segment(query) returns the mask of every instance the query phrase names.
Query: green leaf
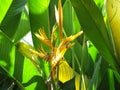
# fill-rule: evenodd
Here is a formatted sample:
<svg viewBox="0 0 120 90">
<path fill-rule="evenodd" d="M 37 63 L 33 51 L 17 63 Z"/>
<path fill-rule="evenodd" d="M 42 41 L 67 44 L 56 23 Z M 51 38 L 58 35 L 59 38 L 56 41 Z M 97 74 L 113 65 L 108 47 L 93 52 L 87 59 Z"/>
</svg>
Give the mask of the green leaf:
<svg viewBox="0 0 120 90">
<path fill-rule="evenodd" d="M 42 45 L 46 51 L 50 51 L 49 50 L 48 46 L 45 45 L 39 40 L 35 37 L 34 33 L 39 31 L 40 28 L 43 28 L 47 36 L 50 37 L 50 33 L 49 22 L 49 17 L 48 8 L 50 0 L 36 0 L 38 1 L 33 0 L 29 0 L 28 7 L 29 5 L 29 10 L 30 24 L 32 35 L 33 43 L 35 48 L 38 49 L 40 49 L 38 48 Z M 49 73 L 47 72 L 51 72 L 49 70 L 49 63 L 45 63 L 45 61 L 41 60 L 40 61 L 40 66 L 44 72 L 46 76 L 45 77 L 45 78 L 49 76 Z M 47 5 L 44 5 L 45 4 Z"/>
<path fill-rule="evenodd" d="M 24 85 L 26 90 L 32 89 L 32 90 L 36 89 L 34 90 L 39 90 L 40 88 L 41 87 L 41 90 L 42 90 L 42 88 L 46 88 L 45 82 L 41 79 L 43 78 L 39 76 L 42 76 L 40 68 L 39 67 L 38 68 L 39 64 L 37 57 L 32 51 L 33 49 L 34 51 L 33 47 L 30 46 L 26 44 L 19 42 L 18 44 L 17 42 L 16 48 L 17 46 L 17 50 L 19 50 L 23 55 L 27 57 L 28 58 L 23 57 L 18 51 L 16 51 L 15 66 L 14 75 L 18 80 L 22 81 L 23 85 Z M 42 87 L 41 84 L 42 83 L 43 86 Z M 37 78 L 36 76 L 37 74 Z"/>
<path fill-rule="evenodd" d="M 5 67 L 10 74 L 11 76 L 13 74 L 14 70 L 14 55 L 13 57 L 15 48 L 13 45 L 11 41 L 7 38 L 0 32 L 0 64 Z"/>
<path fill-rule="evenodd" d="M 75 78 L 72 78 L 72 79 L 66 82 L 61 85 L 60 89 L 65 90 L 75 90 L 75 83 L 74 85 L 75 81 Z"/>
<path fill-rule="evenodd" d="M 11 41 L 7 38 L 1 33 L 0 34 L 0 76 L 4 76 L 0 78 L 4 80 L 2 81 L 1 79 L 0 82 L 1 80 L 0 84 L 4 86 L 1 86 L 0 85 L 1 88 L 4 87 L 4 90 L 6 88 L 7 89 L 11 84 L 11 89 L 13 87 L 14 88 L 16 86 L 16 88 L 15 89 L 20 88 L 17 86 L 16 85 L 16 81 L 13 76 L 12 78 L 11 76 L 13 75 L 14 71 L 14 62 L 15 56 L 14 58 L 15 54 L 15 48 Z M 20 72 L 19 73 L 20 75 Z"/>
<path fill-rule="evenodd" d="M 94 0 L 94 1 L 99 8 L 102 9 L 103 9 L 104 0 Z"/>
<path fill-rule="evenodd" d="M 48 13 L 48 7 L 50 0 L 43 0 L 45 1 L 41 0 L 36 0 L 38 1 L 33 0 L 29 0 L 28 6 L 29 6 L 30 23 L 31 31 L 33 35 L 33 40 L 34 44 L 36 44 L 35 47 L 39 47 L 37 46 L 36 45 L 38 45 L 38 41 L 39 43 L 38 39 L 37 41 L 34 35 L 34 34 L 36 31 L 37 33 L 40 28 L 44 28 L 45 32 L 48 36 L 48 38 L 50 33 L 49 28 L 49 20 L 48 16 L 49 18 Z M 43 4 L 48 3 L 45 5 Z"/>
<path fill-rule="evenodd" d="M 79 73 L 81 72 L 81 63 L 82 51 L 82 47 L 79 42 L 76 41 L 74 46 L 73 47 L 74 51 L 73 54 L 74 52 L 75 62 L 76 60 L 75 65 L 75 71 Z M 78 68 L 79 68 L 79 69 L 78 70 Z"/>
<path fill-rule="evenodd" d="M 16 80 L 14 79 L 16 78 L 11 77 L 4 67 L 0 66 L 0 77 L 1 75 L 0 80 L 0 89 L 3 90 L 9 89 L 10 90 L 14 90 L 12 89 L 17 90 L 24 90 L 24 87 Z"/>
<path fill-rule="evenodd" d="M 50 0 L 49 9 L 49 20 L 50 24 L 49 22 L 50 28 L 51 31 L 53 27 L 56 22 L 55 15 L 55 5 L 57 8 L 58 4 L 57 6 L 58 2 L 58 0 Z M 68 0 L 61 0 L 62 6 L 64 6 L 65 2 L 66 1 Z"/>
<path fill-rule="evenodd" d="M 0 65 L 1 65 L 8 71 L 10 75 L 13 75 L 16 79 L 17 80 L 22 83 L 25 83 L 30 82 L 28 81 L 36 75 L 39 75 L 40 77 L 40 75 L 36 68 L 30 60 L 24 57 L 17 51 L 15 52 L 16 49 L 15 48 L 12 42 L 2 34 L 0 34 L 0 57 L 1 55 L 0 60 Z M 41 84 L 39 83 L 45 83 L 42 81 L 40 82 L 36 81 L 35 85 L 34 82 L 27 86 L 26 87 L 27 90 L 32 89 L 34 90 L 36 88 L 38 89 L 39 87 L 37 86 Z M 10 79 L 8 79 L 4 82 L 5 86 L 8 81 L 6 81 Z M 2 73 L 3 75 L 3 72 Z"/>
<path fill-rule="evenodd" d="M 0 13 L 1 11 L 0 18 L 0 25 L 7 12 L 13 0 L 0 0 Z"/>
<path fill-rule="evenodd" d="M 30 30 L 30 25 L 28 13 L 26 10 L 27 9 L 24 9 L 21 15 L 20 21 L 18 26 L 16 32 L 12 41 L 15 43 L 17 42 L 27 34 Z"/>
<path fill-rule="evenodd" d="M 50 0 L 29 0 L 29 7 L 30 13 L 36 14 L 40 14 L 44 13 L 47 9 L 49 5 Z"/>
<path fill-rule="evenodd" d="M 72 6 L 70 2 L 71 1 L 66 0 L 66 1 L 63 8 L 63 27 L 66 35 L 69 36 L 73 34 L 73 19 L 72 10 Z"/>
<path fill-rule="evenodd" d="M 75 10 L 73 10 L 73 25 L 74 33 L 78 33 L 81 29 L 81 27 L 79 21 L 75 12 Z"/>
<path fill-rule="evenodd" d="M 55 6 L 57 6 L 58 2 L 58 0 L 50 0 L 49 9 L 49 20 L 50 24 L 49 22 L 50 28 L 51 31 L 56 21 L 55 16 Z"/>
<path fill-rule="evenodd" d="M 87 40 L 86 36 L 84 36 L 83 45 L 82 50 L 81 54 L 82 52 L 81 59 L 81 65 L 82 73 L 86 74 L 87 75 L 89 76 L 87 77 L 91 77 L 93 73 L 94 67 L 93 61 L 90 57 L 89 53 L 88 53 Z M 87 66 L 86 67 L 86 65 L 87 65 Z"/>
<path fill-rule="evenodd" d="M 15 57 L 14 70 L 13 76 L 20 82 L 22 83 L 23 78 L 24 76 L 23 77 L 23 72 L 24 60 L 24 56 L 19 53 L 18 50 L 15 50 L 15 56 L 14 54 Z"/>
<path fill-rule="evenodd" d="M 45 83 L 42 77 L 35 75 L 33 75 L 35 76 L 31 78 L 28 82 L 22 84 L 25 86 L 27 86 L 31 85 L 32 86 L 28 88 L 28 87 L 25 89 L 27 90 L 31 90 L 29 89 L 36 90 L 48 90 L 46 85 L 45 84 Z M 35 89 L 34 87 L 33 89 L 34 85 L 36 85 Z"/>
<path fill-rule="evenodd" d="M 4 19 L 2 19 L 2 21 L 0 25 L 0 29 L 9 37 L 10 37 L 11 40 L 14 36 L 14 34 L 15 34 L 20 21 L 21 13 L 22 12 L 27 1 L 28 0 L 13 0 L 7 12 L 4 17 Z M 6 2 L 2 2 L 3 5 L 6 6 Z"/>
<path fill-rule="evenodd" d="M 93 90 L 91 89 L 95 90 L 97 89 L 97 87 L 98 79 L 100 71 L 101 59 L 103 58 L 99 57 L 101 58 L 96 62 L 95 67 L 95 69 L 91 80 L 90 85 L 89 84 L 88 90 Z"/>
<path fill-rule="evenodd" d="M 90 42 L 88 43 L 90 44 L 88 50 L 88 51 L 94 63 L 96 60 L 98 52 L 94 45 Z"/>
<path fill-rule="evenodd" d="M 108 70 L 109 76 L 109 86 L 110 90 L 115 90 L 115 86 L 113 85 L 115 85 L 114 82 L 114 75 L 112 71 L 110 70 Z"/>
<path fill-rule="evenodd" d="M 118 69 L 119 69 L 115 61 L 114 55 L 113 53 L 113 49 L 109 40 L 108 34 L 107 31 L 102 15 L 100 11 L 95 4 L 93 0 L 71 0 L 71 2 L 75 10 L 80 23 L 82 27 L 84 32 L 87 36 L 92 42 L 98 50 L 103 56 L 107 62 L 111 65 L 112 68 L 116 70 L 116 66 L 117 68 Z M 86 21 L 87 19 L 87 23 Z"/>
<path fill-rule="evenodd" d="M 22 83 L 26 84 L 25 83 L 29 83 L 32 77 L 33 78 L 36 75 L 40 76 L 39 72 L 37 71 L 36 67 L 33 64 L 28 58 L 24 58 L 24 66 L 23 66 L 23 76 L 22 76 L 23 78 L 22 79 L 23 79 Z M 37 84 L 39 84 L 38 81 L 35 80 L 35 82 L 34 82 L 34 79 L 32 80 L 32 83 L 29 84 L 27 85 L 24 85 L 26 90 L 30 90 L 31 89 L 34 90 L 35 88 L 37 88 Z M 35 83 L 36 82 L 36 83 Z"/>
</svg>

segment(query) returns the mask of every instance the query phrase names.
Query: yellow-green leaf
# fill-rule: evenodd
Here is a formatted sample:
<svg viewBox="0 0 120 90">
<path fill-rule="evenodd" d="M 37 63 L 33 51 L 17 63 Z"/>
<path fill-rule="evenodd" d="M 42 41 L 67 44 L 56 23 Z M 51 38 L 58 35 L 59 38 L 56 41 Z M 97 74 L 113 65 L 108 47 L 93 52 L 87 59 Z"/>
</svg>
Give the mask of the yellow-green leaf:
<svg viewBox="0 0 120 90">
<path fill-rule="evenodd" d="M 112 32 L 113 37 L 115 44 L 116 49 L 119 59 L 120 57 L 120 36 L 119 38 L 120 32 L 120 0 L 107 0 L 106 4 L 106 8 L 108 17 Z"/>
</svg>

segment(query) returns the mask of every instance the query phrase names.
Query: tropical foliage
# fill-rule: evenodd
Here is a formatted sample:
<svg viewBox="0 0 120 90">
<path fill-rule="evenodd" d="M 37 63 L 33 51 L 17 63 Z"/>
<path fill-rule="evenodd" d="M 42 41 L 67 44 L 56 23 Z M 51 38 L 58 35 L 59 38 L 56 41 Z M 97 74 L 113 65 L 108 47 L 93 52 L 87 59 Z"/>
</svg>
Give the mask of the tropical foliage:
<svg viewBox="0 0 120 90">
<path fill-rule="evenodd" d="M 61 90 L 59 89 L 66 90 L 115 90 L 120 88 L 120 77 L 119 44 L 119 31 L 117 34 L 120 19 L 119 17 L 120 9 L 119 11 L 120 1 L 118 0 L 107 0 L 107 5 L 104 0 L 0 0 L 0 53 L 0 90 Z M 114 24 L 112 21 L 113 18 Z M 116 30 L 116 33 L 113 32 Z"/>
</svg>

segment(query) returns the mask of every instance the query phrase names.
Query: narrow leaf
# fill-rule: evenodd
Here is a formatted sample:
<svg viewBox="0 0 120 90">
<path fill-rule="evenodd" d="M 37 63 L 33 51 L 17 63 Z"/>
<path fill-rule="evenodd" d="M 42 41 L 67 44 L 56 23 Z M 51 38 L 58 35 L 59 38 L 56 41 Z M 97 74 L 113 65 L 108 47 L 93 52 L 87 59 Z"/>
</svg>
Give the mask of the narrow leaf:
<svg viewBox="0 0 120 90">
<path fill-rule="evenodd" d="M 103 20 L 102 14 L 101 13 L 95 4 L 93 0 L 71 0 L 71 2 L 75 10 L 80 23 L 84 31 L 84 32 L 91 41 L 92 41 L 95 46 L 103 56 L 105 59 L 111 66 L 113 68 L 116 70 L 116 66 L 118 70 L 119 69 L 114 59 L 115 59 L 114 57 L 113 50 L 111 46 L 111 44 L 109 40 L 108 33 L 107 35 L 107 30 L 105 24 Z M 87 19 L 87 23 L 86 21 Z"/>
</svg>

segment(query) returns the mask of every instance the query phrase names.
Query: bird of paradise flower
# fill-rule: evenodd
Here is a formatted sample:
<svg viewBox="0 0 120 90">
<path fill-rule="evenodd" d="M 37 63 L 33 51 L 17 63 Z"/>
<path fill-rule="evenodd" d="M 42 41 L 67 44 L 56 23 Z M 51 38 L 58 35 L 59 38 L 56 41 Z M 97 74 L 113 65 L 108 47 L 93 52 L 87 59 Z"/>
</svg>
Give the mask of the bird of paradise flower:
<svg viewBox="0 0 120 90">
<path fill-rule="evenodd" d="M 65 65 L 65 67 L 69 69 L 70 76 L 66 78 L 61 77 L 64 76 L 65 73 L 61 74 L 60 72 L 59 74 L 58 79 L 62 82 L 64 83 L 65 82 L 73 78 L 73 73 L 74 73 L 78 74 L 76 76 L 77 81 L 75 81 L 76 85 L 75 83 L 76 88 L 77 86 L 76 90 L 79 90 L 79 83 L 80 79 L 78 73 L 74 72 L 74 71 L 68 64 L 64 59 L 64 55 L 67 50 L 68 49 L 74 45 L 76 43 L 72 43 L 70 42 L 76 39 L 76 38 L 80 36 L 83 32 L 81 31 L 74 35 L 72 35 L 68 37 L 63 37 L 63 18 L 62 9 L 61 0 L 59 0 L 58 3 L 58 11 L 55 6 L 55 15 L 57 24 L 59 28 L 59 31 L 60 41 L 59 45 L 54 45 L 54 42 L 56 42 L 56 38 L 54 33 L 55 33 L 57 26 L 55 25 L 53 26 L 52 33 L 50 39 L 49 39 L 45 33 L 43 28 L 42 27 L 39 31 L 39 33 L 35 33 L 35 36 L 41 41 L 45 44 L 50 47 L 50 51 L 52 52 L 48 53 L 44 50 L 45 49 L 41 47 L 39 51 L 37 51 L 32 48 L 27 49 L 28 46 L 22 43 L 17 44 L 17 46 L 20 52 L 21 52 L 26 56 L 31 59 L 31 60 L 35 66 L 36 66 L 39 71 L 40 71 L 39 64 L 37 60 L 35 59 L 36 57 L 37 56 L 49 62 L 50 62 L 51 66 L 51 72 L 50 77 L 51 75 L 54 81 L 57 77 L 57 71 L 56 73 L 57 69 L 57 66 L 60 65 L 60 68 L 63 68 L 63 65 Z M 58 71 L 61 72 L 63 71 L 60 71 L 63 69 L 61 69 L 59 70 Z M 32 56 L 28 55 L 31 54 L 32 54 Z M 26 50 L 27 52 L 27 53 L 25 52 Z"/>
<path fill-rule="evenodd" d="M 72 47 L 74 44 L 75 43 L 69 43 L 72 41 L 82 34 L 83 33 L 82 31 L 77 33 L 77 34 L 69 36 L 70 37 L 64 37 L 64 39 L 62 33 L 63 31 L 62 26 L 63 22 L 63 18 L 62 11 L 61 1 L 59 0 L 58 5 L 58 12 L 55 6 L 55 14 L 57 23 L 60 31 L 59 30 L 60 34 L 59 32 L 60 38 L 60 44 L 58 46 L 53 44 L 54 43 L 56 38 L 55 37 L 54 33 L 56 29 L 56 26 L 54 26 L 52 31 L 51 38 L 52 39 L 48 39 L 48 38 L 45 33 L 43 29 L 41 29 L 40 28 L 39 33 L 35 33 L 35 36 L 45 44 L 49 46 L 51 50 L 51 53 L 47 54 L 46 53 L 44 49 L 42 48 L 41 47 L 40 52 L 33 52 L 41 58 L 45 59 L 45 60 L 50 62 L 52 67 L 51 72 L 54 79 L 56 78 L 56 74 L 55 70 L 56 72 L 56 67 L 59 63 L 62 59 L 63 60 L 65 52 L 66 52 L 68 48 Z"/>
</svg>

